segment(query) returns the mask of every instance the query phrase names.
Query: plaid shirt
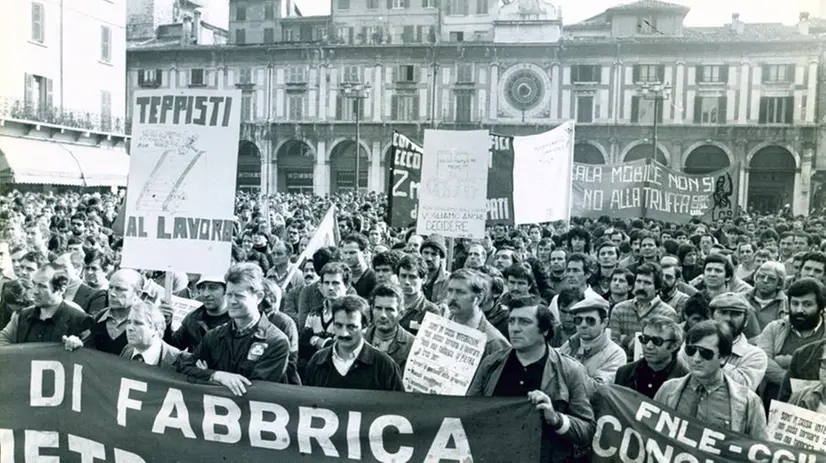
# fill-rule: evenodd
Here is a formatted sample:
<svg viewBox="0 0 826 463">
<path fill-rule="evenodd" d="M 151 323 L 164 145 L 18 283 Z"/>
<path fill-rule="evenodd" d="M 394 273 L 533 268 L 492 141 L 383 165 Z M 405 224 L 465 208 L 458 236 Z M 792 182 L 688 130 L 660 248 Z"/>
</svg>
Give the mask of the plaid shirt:
<svg viewBox="0 0 826 463">
<path fill-rule="evenodd" d="M 619 303 L 613 308 L 608 327 L 611 333 L 611 339 L 625 349 L 629 356 L 629 360 L 633 355 L 634 337 L 636 333 L 642 332 L 642 327 L 646 318 L 656 315 L 663 316 L 673 319 L 676 323 L 680 321 L 675 310 L 670 306 L 660 300 L 659 295 L 651 301 L 650 306 L 644 311 L 640 311 L 640 305 L 636 298 Z M 619 341 L 622 334 L 626 336 L 624 343 Z"/>
</svg>

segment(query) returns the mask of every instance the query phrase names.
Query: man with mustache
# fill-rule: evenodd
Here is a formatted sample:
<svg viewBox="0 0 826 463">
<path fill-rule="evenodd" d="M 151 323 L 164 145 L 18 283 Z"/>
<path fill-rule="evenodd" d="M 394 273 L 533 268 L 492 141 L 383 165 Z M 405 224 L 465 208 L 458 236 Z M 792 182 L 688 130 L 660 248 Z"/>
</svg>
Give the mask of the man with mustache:
<svg viewBox="0 0 826 463">
<path fill-rule="evenodd" d="M 346 295 L 332 301 L 331 308 L 333 315 L 332 325 L 335 339 L 332 345 L 323 348 L 314 354 L 307 366 L 305 384 L 309 386 L 344 389 L 403 391 L 400 368 L 389 355 L 372 346 L 364 340 L 362 335 L 369 308 L 367 301 L 358 296 Z"/>
<path fill-rule="evenodd" d="M 635 298 L 617 304 L 613 309 L 608 327 L 611 331 L 611 339 L 625 349 L 629 360 L 633 362 L 634 346 L 637 335 L 641 333 L 646 320 L 653 316 L 660 316 L 672 319 L 676 323 L 680 321 L 676 312 L 672 307 L 661 301 L 658 294 L 662 287 L 662 271 L 658 265 L 646 262 L 638 266 L 633 293 Z"/>
<path fill-rule="evenodd" d="M 765 402 L 770 403 L 770 399 L 776 399 L 785 376 L 789 368 L 794 352 L 799 348 L 826 338 L 826 328 L 823 322 L 823 308 L 826 303 L 823 284 L 818 280 L 810 278 L 802 278 L 791 285 L 788 290 L 789 304 L 789 314 L 769 323 L 760 335 L 755 340 L 755 344 L 768 355 L 768 365 L 766 371 L 766 387 L 763 397 Z"/>
<path fill-rule="evenodd" d="M 677 354 L 682 344 L 683 334 L 682 328 L 671 318 L 659 316 L 650 316 L 645 321 L 641 333 L 638 337 L 643 347 L 643 358 L 619 368 L 616 373 L 615 384 L 630 388 L 652 399 L 664 382 L 670 379 L 682 377 L 688 373 L 687 368 L 678 361 Z"/>
<path fill-rule="evenodd" d="M 206 332 L 230 321 L 224 296 L 226 287 L 226 283 L 223 276 L 209 276 L 205 275 L 200 277 L 195 286 L 197 298 L 203 305 L 186 315 L 183 319 L 179 328 L 172 333 L 169 323 L 164 339 L 168 343 L 182 350 L 193 351 L 200 343 Z M 171 322 L 171 312 L 167 317 Z"/>
<path fill-rule="evenodd" d="M 722 368 L 728 377 L 754 391 L 759 386 L 765 374 L 768 362 L 767 354 L 758 347 L 749 343 L 744 333 L 749 322 L 749 313 L 751 306 L 742 294 L 731 292 L 726 292 L 715 297 L 709 304 L 712 320 L 725 324 L 729 327 L 733 340 L 731 353 L 724 356 L 725 363 Z M 688 365 L 690 360 L 684 351 L 680 351 L 681 359 Z"/>
<path fill-rule="evenodd" d="M 480 304 L 484 302 L 488 286 L 483 275 L 474 270 L 460 269 L 449 276 L 447 295 L 447 304 L 449 311 L 448 318 L 458 323 L 477 330 L 485 334 L 487 338 L 482 361 L 490 354 L 508 348 L 510 344 L 502 333 L 486 320 Z"/>
</svg>

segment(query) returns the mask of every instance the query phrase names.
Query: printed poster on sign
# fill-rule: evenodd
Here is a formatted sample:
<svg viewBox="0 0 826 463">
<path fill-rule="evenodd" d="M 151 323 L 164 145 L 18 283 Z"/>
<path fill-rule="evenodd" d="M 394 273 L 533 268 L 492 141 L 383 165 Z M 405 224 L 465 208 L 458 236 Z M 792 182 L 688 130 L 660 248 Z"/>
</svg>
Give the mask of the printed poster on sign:
<svg viewBox="0 0 826 463">
<path fill-rule="evenodd" d="M 465 395 L 476 372 L 484 352 L 486 337 L 482 332 L 459 324 L 446 318 L 427 312 L 413 344 L 405 366 L 403 381 L 405 391 L 441 395 Z"/>
<path fill-rule="evenodd" d="M 571 186 L 574 149 L 574 122 L 568 121 L 550 131 L 539 134 L 514 138 L 513 143 L 514 147 L 513 190 L 514 217 L 515 225 L 551 222 L 561 220 L 566 221 L 570 219 Z"/>
<path fill-rule="evenodd" d="M 487 211 L 487 190 L 490 149 L 490 136 L 487 130 L 471 131 L 428 130 L 424 133 L 424 153 L 422 164 L 421 181 L 417 222 L 417 234 L 428 236 L 435 233 L 446 237 L 461 238 L 483 238 Z"/>
<path fill-rule="evenodd" d="M 240 117 L 240 90 L 191 89 L 176 90 L 137 90 L 133 104 L 133 123 L 127 195 L 125 203 L 124 240 L 122 266 L 127 268 L 212 274 L 223 274 L 229 266 L 234 226 L 234 209 Z"/>
<path fill-rule="evenodd" d="M 821 414 L 790 404 L 772 400 L 767 421 L 769 437 L 772 441 L 819 452 L 826 452 L 826 414 Z"/>
</svg>

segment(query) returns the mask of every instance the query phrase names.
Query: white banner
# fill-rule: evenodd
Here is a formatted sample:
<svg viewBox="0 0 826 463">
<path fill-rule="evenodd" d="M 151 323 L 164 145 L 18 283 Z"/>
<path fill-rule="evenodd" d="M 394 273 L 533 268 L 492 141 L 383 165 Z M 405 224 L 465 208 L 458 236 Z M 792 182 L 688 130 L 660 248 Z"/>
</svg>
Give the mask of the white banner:
<svg viewBox="0 0 826 463">
<path fill-rule="evenodd" d="M 803 408 L 774 400 L 772 399 L 767 422 L 769 437 L 772 441 L 819 452 L 826 452 L 826 415 L 817 413 Z"/>
<path fill-rule="evenodd" d="M 436 233 L 446 237 L 461 238 L 483 238 L 487 211 L 487 192 L 488 168 L 490 161 L 490 136 L 488 130 L 468 131 L 451 131 L 426 129 L 424 135 L 424 152 L 422 164 L 417 223 L 417 233 L 426 236 Z"/>
<path fill-rule="evenodd" d="M 240 120 L 241 90 L 188 89 L 176 90 L 137 90 L 133 104 L 133 122 L 124 232 L 122 267 L 139 269 L 211 274 L 222 274 L 229 268 L 234 227 L 234 207 Z"/>
<path fill-rule="evenodd" d="M 574 137 L 575 125 L 573 121 L 567 121 L 549 132 L 528 136 L 514 137 L 513 144 L 514 154 L 513 185 L 514 220 L 516 225 L 550 222 L 560 220 L 569 221 L 571 211 L 571 191 L 574 148 Z"/>
<path fill-rule="evenodd" d="M 466 394 L 483 356 L 487 338 L 484 333 L 457 323 L 446 318 L 427 312 L 412 346 L 406 364 L 403 379 L 404 391 L 430 394 L 462 396 Z"/>
</svg>

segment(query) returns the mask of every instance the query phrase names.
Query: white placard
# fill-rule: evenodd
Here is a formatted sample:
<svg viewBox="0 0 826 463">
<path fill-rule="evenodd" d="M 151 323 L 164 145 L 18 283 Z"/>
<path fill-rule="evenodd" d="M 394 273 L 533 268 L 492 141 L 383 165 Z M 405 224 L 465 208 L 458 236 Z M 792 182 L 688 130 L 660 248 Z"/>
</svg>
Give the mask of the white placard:
<svg viewBox="0 0 826 463">
<path fill-rule="evenodd" d="M 121 267 L 128 268 L 210 274 L 222 274 L 229 268 L 234 224 L 235 189 L 240 121 L 241 91 L 209 89 L 137 90 L 133 104 L 133 122 L 127 195 L 125 203 L 124 242 Z"/>
<path fill-rule="evenodd" d="M 406 364 L 403 379 L 404 391 L 441 395 L 462 396 L 466 394 L 484 353 L 486 338 L 486 334 L 429 312 L 425 316 L 412 346 Z"/>
<path fill-rule="evenodd" d="M 483 238 L 487 211 L 487 188 L 491 141 L 489 132 L 485 130 L 473 131 L 449 131 L 427 129 L 424 134 L 424 142 L 417 222 L 417 233 L 423 235 L 439 234 L 445 237 L 462 238 Z"/>
<path fill-rule="evenodd" d="M 190 313 L 203 305 L 201 302 L 173 295 L 170 300 L 170 304 L 173 311 L 170 323 L 173 332 L 178 330 L 180 328 L 182 320 Z"/>
<path fill-rule="evenodd" d="M 790 378 L 790 384 L 792 393 L 796 392 L 807 387 L 815 385 L 819 383 L 819 380 L 805 380 L 794 378 Z"/>
<path fill-rule="evenodd" d="M 514 219 L 516 225 L 550 222 L 560 220 L 569 221 L 571 206 L 571 191 L 574 148 L 574 133 L 575 125 L 573 121 L 568 121 L 550 131 L 536 135 L 513 137 L 514 167 L 513 171 L 514 181 L 513 197 Z"/>
<path fill-rule="evenodd" d="M 769 437 L 772 441 L 820 452 L 826 452 L 826 415 L 817 413 L 803 408 L 774 400 L 772 400 L 767 422 Z"/>
</svg>

